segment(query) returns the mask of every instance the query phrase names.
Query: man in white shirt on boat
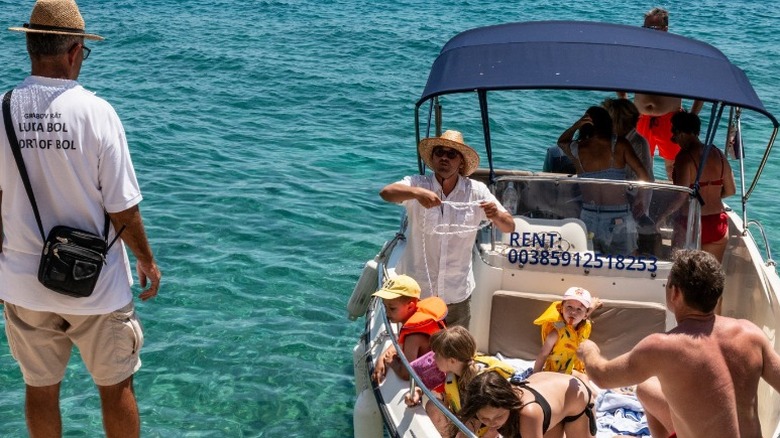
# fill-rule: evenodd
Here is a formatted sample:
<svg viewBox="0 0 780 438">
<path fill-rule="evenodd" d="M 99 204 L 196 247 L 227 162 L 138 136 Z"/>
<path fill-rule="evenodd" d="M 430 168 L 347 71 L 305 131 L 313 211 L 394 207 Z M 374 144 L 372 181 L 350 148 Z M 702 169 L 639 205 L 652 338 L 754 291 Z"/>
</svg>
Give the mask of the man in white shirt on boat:
<svg viewBox="0 0 780 438">
<path fill-rule="evenodd" d="M 757 394 L 759 380 L 763 379 L 776 390 L 780 390 L 780 357 L 761 328 L 749 321 L 715 315 L 715 307 L 723 292 L 725 276 L 720 264 L 712 254 L 698 250 L 677 251 L 666 285 L 666 306 L 675 316 L 678 325 L 668 332 L 650 335 L 638 343 L 631 351 L 612 360 L 603 357 L 595 343 L 588 341 L 581 343 L 577 354 L 584 363 L 588 377 L 601 388 L 616 388 L 639 383 L 637 395 L 645 410 L 652 437 L 706 437 L 710 438 L 761 437 L 761 428 L 758 417 Z"/>
<path fill-rule="evenodd" d="M 480 223 L 489 219 L 504 233 L 513 233 L 515 225 L 512 217 L 483 183 L 468 178 L 479 166 L 479 157 L 476 151 L 464 143 L 462 133 L 450 130 L 437 137 L 423 139 L 418 146 L 418 151 L 425 164 L 434 171 L 434 175 L 413 175 L 388 185 L 379 192 L 384 201 L 404 204 L 409 220 L 409 229 L 407 247 L 396 269 L 396 273 L 408 275 L 417 280 L 422 287 L 422 297 L 440 296 L 448 305 L 447 326 L 460 325 L 468 328 L 470 320 L 470 298 L 475 285 L 472 269 L 472 250 Z"/>
</svg>

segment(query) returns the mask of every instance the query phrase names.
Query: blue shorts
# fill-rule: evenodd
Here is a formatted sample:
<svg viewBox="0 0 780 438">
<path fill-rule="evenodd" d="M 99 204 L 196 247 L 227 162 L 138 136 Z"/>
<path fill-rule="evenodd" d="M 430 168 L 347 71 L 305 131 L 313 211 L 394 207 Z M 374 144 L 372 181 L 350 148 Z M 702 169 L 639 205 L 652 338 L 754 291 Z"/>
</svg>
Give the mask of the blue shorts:
<svg viewBox="0 0 780 438">
<path fill-rule="evenodd" d="M 593 232 L 593 251 L 604 254 L 627 255 L 633 254 L 637 247 L 637 226 L 628 204 L 608 206 L 599 206 L 592 204 L 584 204 L 580 216 L 587 227 L 589 235 Z"/>
</svg>

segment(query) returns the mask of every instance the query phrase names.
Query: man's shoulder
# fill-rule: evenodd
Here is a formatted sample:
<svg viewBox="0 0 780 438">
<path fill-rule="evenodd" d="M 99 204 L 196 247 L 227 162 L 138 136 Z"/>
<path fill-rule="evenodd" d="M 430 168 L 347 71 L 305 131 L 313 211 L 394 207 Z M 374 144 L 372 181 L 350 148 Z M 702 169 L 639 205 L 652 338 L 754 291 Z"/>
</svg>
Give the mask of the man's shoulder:
<svg viewBox="0 0 780 438">
<path fill-rule="evenodd" d="M 635 352 L 644 354 L 657 355 L 667 353 L 672 353 L 682 347 L 683 339 L 690 335 L 680 333 L 670 332 L 665 333 L 656 333 L 648 335 L 639 342 L 634 349 Z"/>
<path fill-rule="evenodd" d="M 762 330 L 753 322 L 745 319 L 739 319 L 721 316 L 718 316 L 716 320 L 716 327 L 720 332 L 724 332 L 727 337 L 734 338 L 738 336 L 755 337 L 762 337 L 766 336 Z"/>
<path fill-rule="evenodd" d="M 472 190 L 481 192 L 482 191 L 489 191 L 489 190 L 486 184 L 478 180 L 467 177 L 460 178 L 461 179 L 465 187 L 469 188 Z"/>
</svg>

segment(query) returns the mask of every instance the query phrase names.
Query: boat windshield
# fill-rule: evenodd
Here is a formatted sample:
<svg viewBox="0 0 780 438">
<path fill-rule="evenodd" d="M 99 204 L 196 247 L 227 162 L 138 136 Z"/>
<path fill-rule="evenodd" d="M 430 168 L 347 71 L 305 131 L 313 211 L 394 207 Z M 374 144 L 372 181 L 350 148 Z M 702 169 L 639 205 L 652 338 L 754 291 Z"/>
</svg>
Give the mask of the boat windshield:
<svg viewBox="0 0 780 438">
<path fill-rule="evenodd" d="M 574 253 L 586 253 L 632 260 L 640 256 L 660 261 L 669 261 L 675 249 L 700 247 L 699 203 L 688 188 L 667 184 L 595 179 L 545 174 L 501 176 L 496 180 L 495 195 L 515 218 L 516 230 L 511 234 L 498 233 L 500 244 L 514 249 L 519 263 L 532 262 L 534 254 L 539 257 L 542 251 L 556 251 L 558 258 L 571 260 Z"/>
</svg>

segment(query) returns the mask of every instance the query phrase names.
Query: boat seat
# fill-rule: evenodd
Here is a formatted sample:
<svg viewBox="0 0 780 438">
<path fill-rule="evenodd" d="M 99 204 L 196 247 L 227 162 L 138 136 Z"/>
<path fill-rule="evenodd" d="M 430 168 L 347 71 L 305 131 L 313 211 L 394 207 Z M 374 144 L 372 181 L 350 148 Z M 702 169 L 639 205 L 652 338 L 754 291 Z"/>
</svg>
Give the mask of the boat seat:
<svg viewBox="0 0 780 438">
<path fill-rule="evenodd" d="M 542 345 L 540 327 L 532 323 L 547 309 L 551 302 L 560 300 L 561 296 L 555 295 L 499 290 L 493 293 L 489 339 L 489 354 L 500 353 L 506 357 L 533 360 L 538 354 Z M 603 306 L 591 315 L 593 325 L 590 339 L 596 343 L 604 356 L 611 359 L 630 350 L 642 339 L 648 335 L 666 330 L 666 307 L 658 303 L 602 299 Z"/>
<path fill-rule="evenodd" d="M 572 252 L 583 252 L 588 250 L 587 228 L 584 222 L 577 218 L 554 219 L 534 218 L 523 216 L 514 216 L 515 229 L 514 233 L 504 233 L 502 237 L 503 243 L 516 247 L 521 247 L 543 249 L 551 249 Z"/>
</svg>

